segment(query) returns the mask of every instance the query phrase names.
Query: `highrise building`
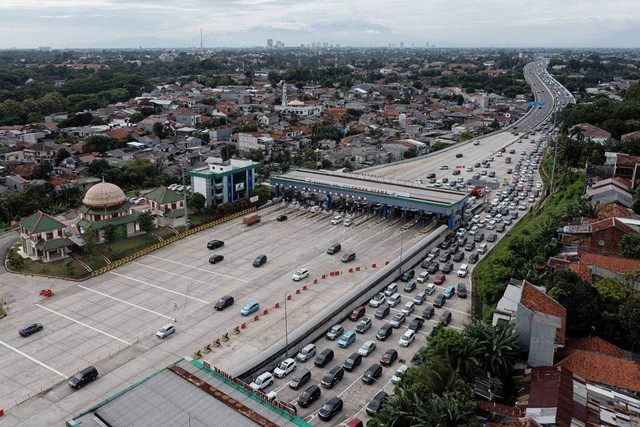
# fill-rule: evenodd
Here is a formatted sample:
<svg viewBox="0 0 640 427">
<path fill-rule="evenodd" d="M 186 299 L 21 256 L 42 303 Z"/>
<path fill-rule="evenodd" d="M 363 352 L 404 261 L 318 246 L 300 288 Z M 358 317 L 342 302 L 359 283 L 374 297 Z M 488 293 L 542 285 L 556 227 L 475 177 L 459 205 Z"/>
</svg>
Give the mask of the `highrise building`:
<svg viewBox="0 0 640 427">
<path fill-rule="evenodd" d="M 273 39 L 267 39 L 267 48 L 273 48 Z"/>
</svg>

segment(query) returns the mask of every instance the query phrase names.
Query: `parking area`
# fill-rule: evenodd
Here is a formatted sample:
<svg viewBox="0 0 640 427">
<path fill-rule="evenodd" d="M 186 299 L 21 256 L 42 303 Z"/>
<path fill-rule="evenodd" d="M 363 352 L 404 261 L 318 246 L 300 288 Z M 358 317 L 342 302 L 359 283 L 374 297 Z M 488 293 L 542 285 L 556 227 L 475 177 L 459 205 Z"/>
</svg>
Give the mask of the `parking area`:
<svg viewBox="0 0 640 427">
<path fill-rule="evenodd" d="M 289 304 L 288 320 L 290 331 L 294 330 L 351 286 L 360 282 L 399 254 L 402 245 L 413 245 L 426 234 L 419 232 L 432 225 L 420 222 L 402 232 L 403 222 L 390 218 L 385 221 L 371 220 L 357 227 L 330 224 L 331 218 L 310 218 L 308 214 L 290 214 L 288 220 L 281 222 L 275 220 L 284 211 L 269 208 L 260 212 L 261 222 L 249 227 L 235 220 L 177 242 L 101 276 L 76 284 L 49 282 L 57 295 L 14 312 L 4 322 L 0 337 L 0 400 L 6 409 L 26 396 L 36 394 L 73 375 L 92 363 L 101 368 L 100 362 L 130 348 L 139 355 L 144 371 L 160 368 L 168 360 L 174 360 L 192 353 L 242 323 L 248 324 L 241 334 L 215 351 L 214 362 L 223 369 L 232 369 L 238 361 L 250 359 L 282 338 L 283 312 L 274 308 L 276 303 L 283 304 L 286 294 L 294 295 Z M 260 303 L 260 321 L 240 315 L 241 307 L 254 300 Z M 235 305 L 222 312 L 213 311 L 213 304 L 222 296 L 229 294 L 235 298 Z M 176 325 L 177 333 L 164 340 L 155 338 L 155 332 L 168 321 Z M 45 329 L 28 337 L 18 336 L 19 328 L 33 322 L 41 323 Z M 309 268 L 310 276 L 298 282 L 292 281 L 292 274 L 300 267 Z M 214 238 L 226 242 L 222 248 L 208 251 L 206 243 Z M 346 264 L 339 259 L 348 250 L 356 251 L 357 259 Z M 267 264 L 254 268 L 252 262 L 258 254 L 267 254 Z M 325 251 L 333 243 L 342 243 L 342 252 L 329 256 Z M 213 253 L 224 255 L 223 261 L 212 266 L 207 260 Z M 96 398 L 92 394 L 85 402 L 76 397 L 74 407 L 83 408 Z M 145 362 L 144 355 L 150 352 L 164 354 L 161 364 L 155 356 Z M 342 271 L 341 276 L 329 277 L 329 271 Z M 348 273 L 348 267 L 361 267 L 359 272 Z M 135 380 L 141 374 L 134 371 L 130 379 Z M 118 364 L 109 363 L 109 369 L 117 368 Z M 264 309 L 270 309 L 269 315 L 261 315 Z M 294 293 L 306 285 L 308 290 Z M 321 278 L 314 286 L 313 278 Z"/>
</svg>

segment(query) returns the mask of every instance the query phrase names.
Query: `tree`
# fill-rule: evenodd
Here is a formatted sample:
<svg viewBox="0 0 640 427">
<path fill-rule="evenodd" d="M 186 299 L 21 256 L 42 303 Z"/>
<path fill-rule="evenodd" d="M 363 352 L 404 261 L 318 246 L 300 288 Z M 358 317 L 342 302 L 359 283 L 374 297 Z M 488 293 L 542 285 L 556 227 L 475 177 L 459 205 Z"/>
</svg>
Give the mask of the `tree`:
<svg viewBox="0 0 640 427">
<path fill-rule="evenodd" d="M 138 218 L 138 222 L 141 230 L 145 232 L 150 232 L 156 228 L 156 224 L 155 217 L 148 211 L 147 211 L 140 214 Z M 198 192 L 194 194 L 199 194 Z"/>
<path fill-rule="evenodd" d="M 238 148 L 234 145 L 229 143 L 227 143 L 220 146 L 220 152 L 221 158 L 225 161 L 229 159 L 234 157 L 238 152 Z"/>
<path fill-rule="evenodd" d="M 206 199 L 205 196 L 200 193 L 196 192 L 189 196 L 188 206 L 193 209 L 197 212 L 199 212 L 204 208 L 206 203 Z"/>
<path fill-rule="evenodd" d="M 634 233 L 629 233 L 624 236 L 618 243 L 618 247 L 620 251 L 620 255 L 627 258 L 631 258 L 640 259 L 640 234 Z"/>
<path fill-rule="evenodd" d="M 114 242 L 116 239 L 116 228 L 115 224 L 107 223 L 101 229 L 102 236 L 106 244 L 110 244 Z"/>
<path fill-rule="evenodd" d="M 19 255 L 12 250 L 9 250 L 7 258 L 7 262 L 10 268 L 14 270 L 19 270 L 23 267 L 24 263 L 24 259 Z"/>
<path fill-rule="evenodd" d="M 50 162 L 45 161 L 41 163 L 33 170 L 32 177 L 34 179 L 47 179 L 52 171 L 53 171 L 53 167 Z"/>
<path fill-rule="evenodd" d="M 155 179 L 158 173 L 155 165 L 149 160 L 145 158 L 137 158 L 130 162 L 124 170 L 124 174 L 128 182 L 137 186 L 148 187 L 155 185 Z"/>
<path fill-rule="evenodd" d="M 71 155 L 67 149 L 63 148 L 59 149 L 61 150 L 58 150 L 56 158 L 56 162 L 59 164 L 61 162 L 65 159 L 71 156 Z"/>
<path fill-rule="evenodd" d="M 90 254 L 94 254 L 96 250 L 96 230 L 91 226 L 85 229 L 82 235 L 84 243 L 84 249 L 85 253 Z"/>
<path fill-rule="evenodd" d="M 417 152 L 415 147 L 411 147 L 404 152 L 404 158 L 409 159 L 409 158 L 413 158 L 417 156 Z"/>
<path fill-rule="evenodd" d="M 164 126 L 162 123 L 159 122 L 155 122 L 152 128 L 153 133 L 160 138 L 164 138 L 165 135 Z"/>
<path fill-rule="evenodd" d="M 507 329 L 501 326 L 493 326 L 476 321 L 469 325 L 465 326 L 464 334 L 468 340 L 476 343 L 477 354 L 476 358 L 480 361 L 482 368 L 488 371 L 493 376 L 505 377 L 510 374 L 519 348 L 517 344 L 517 336 Z"/>
<path fill-rule="evenodd" d="M 640 295 L 636 294 L 625 302 L 619 309 L 618 318 L 623 327 L 629 332 L 629 339 L 632 345 L 632 352 L 640 342 Z"/>
<path fill-rule="evenodd" d="M 548 294 L 565 308 L 567 312 L 567 329 L 582 332 L 587 332 L 593 329 L 597 324 L 600 319 L 600 309 L 599 305 L 600 301 L 598 290 L 594 287 L 584 282 L 573 272 L 566 270 L 556 270 L 547 277 L 547 284 Z"/>
</svg>

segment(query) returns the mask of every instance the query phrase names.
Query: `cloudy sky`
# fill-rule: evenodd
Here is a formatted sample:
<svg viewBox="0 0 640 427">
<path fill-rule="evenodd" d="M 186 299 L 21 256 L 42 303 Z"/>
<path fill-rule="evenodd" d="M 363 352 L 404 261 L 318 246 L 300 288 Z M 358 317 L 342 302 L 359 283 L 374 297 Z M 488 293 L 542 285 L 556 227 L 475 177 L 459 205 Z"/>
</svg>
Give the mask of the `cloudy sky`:
<svg viewBox="0 0 640 427">
<path fill-rule="evenodd" d="M 309 0 L 0 0 L 0 48 L 49 46 L 56 47 L 184 47 L 199 45 L 201 27 L 204 34 L 204 44 L 208 47 L 265 45 L 267 38 L 281 40 L 288 46 L 298 46 L 302 43 L 323 42 L 362 46 L 385 46 L 389 43 L 422 46 L 426 43 L 446 47 L 476 46 L 533 47 L 640 47 L 640 1 L 635 0 Z"/>
</svg>

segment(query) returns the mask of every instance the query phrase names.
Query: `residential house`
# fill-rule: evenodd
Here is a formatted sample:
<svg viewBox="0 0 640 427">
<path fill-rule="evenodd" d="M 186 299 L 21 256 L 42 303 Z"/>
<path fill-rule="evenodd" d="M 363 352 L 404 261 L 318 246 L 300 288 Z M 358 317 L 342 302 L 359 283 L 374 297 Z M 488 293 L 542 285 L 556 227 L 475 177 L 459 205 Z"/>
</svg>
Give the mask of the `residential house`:
<svg viewBox="0 0 640 427">
<path fill-rule="evenodd" d="M 192 111 L 186 110 L 181 110 L 176 113 L 176 123 L 182 126 L 196 128 L 198 124 L 202 122 L 202 116 L 199 114 Z"/>
<path fill-rule="evenodd" d="M 624 235 L 638 232 L 637 227 L 629 223 L 625 223 L 625 218 L 609 218 L 601 220 L 584 218 L 580 218 L 559 229 L 560 239 L 560 243 L 567 247 L 584 248 L 596 252 L 615 255 L 619 254 L 618 244 Z"/>
<path fill-rule="evenodd" d="M 585 139 L 589 139 L 595 142 L 602 144 L 607 140 L 611 138 L 611 133 L 596 126 L 592 125 L 588 123 L 581 123 L 575 125 L 569 129 L 569 133 L 574 140 L 578 135 L 582 135 Z"/>
<path fill-rule="evenodd" d="M 38 210 L 31 215 L 21 220 L 19 225 L 21 245 L 18 254 L 24 257 L 37 261 L 49 262 L 65 258 L 67 257 L 68 249 L 72 244 L 65 236 L 64 232 L 66 225 L 58 221 L 51 216 Z"/>
<path fill-rule="evenodd" d="M 257 132 L 242 132 L 238 134 L 238 146 L 240 151 L 249 151 L 253 149 L 259 149 L 266 150 L 271 147 L 274 141 L 270 135 Z"/>
<path fill-rule="evenodd" d="M 44 161 L 48 162 L 53 163 L 56 158 L 58 149 L 61 148 L 56 144 L 47 140 L 47 142 L 37 143 L 31 145 L 23 150 L 24 154 L 24 160 L 28 162 L 34 162 L 38 163 Z"/>
<path fill-rule="evenodd" d="M 25 179 L 18 175 L 14 174 L 6 177 L 5 180 L 5 186 L 9 189 L 14 191 L 19 192 L 23 191 L 27 186 L 31 184 L 30 180 Z"/>
<path fill-rule="evenodd" d="M 548 366 L 552 364 L 555 350 L 565 344 L 566 309 L 546 294 L 543 288 L 539 288 L 526 281 L 520 281 L 512 279 L 505 290 L 503 297 L 499 301 L 493 316 L 493 325 L 501 325 L 512 328 L 518 336 L 518 344 L 529 352 L 527 364 L 531 366 Z"/>
<path fill-rule="evenodd" d="M 587 195 L 592 201 L 599 205 L 603 205 L 615 202 L 630 209 L 633 204 L 633 196 L 628 187 L 618 180 L 614 179 L 605 179 L 596 182 L 591 187 L 587 188 Z"/>
</svg>

